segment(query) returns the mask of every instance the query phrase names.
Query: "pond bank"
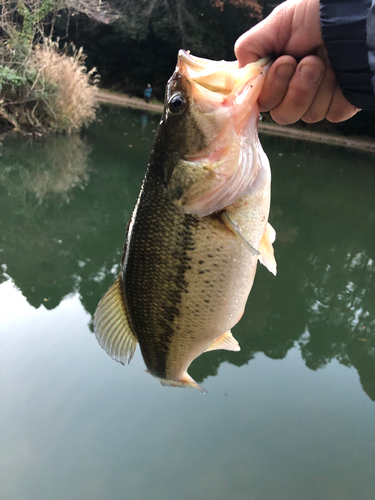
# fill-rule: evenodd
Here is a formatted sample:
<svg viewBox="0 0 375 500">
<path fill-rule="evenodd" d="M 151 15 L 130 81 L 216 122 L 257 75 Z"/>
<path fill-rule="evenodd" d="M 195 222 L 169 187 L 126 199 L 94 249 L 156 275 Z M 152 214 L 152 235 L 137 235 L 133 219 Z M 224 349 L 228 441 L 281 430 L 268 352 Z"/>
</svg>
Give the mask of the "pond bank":
<svg viewBox="0 0 375 500">
<path fill-rule="evenodd" d="M 267 134 L 286 137 L 314 142 L 323 143 L 343 147 L 347 147 L 369 152 L 375 153 L 375 141 L 366 140 L 330 134 L 308 131 L 288 126 L 282 126 L 275 124 L 264 123 L 260 122 L 258 127 L 260 132 Z M 162 104 L 152 103 L 147 103 L 142 99 L 135 97 L 130 98 L 124 95 L 116 94 L 103 90 L 98 90 L 96 96 L 99 102 L 106 103 L 147 110 L 155 112 L 162 112 L 163 108 Z"/>
</svg>

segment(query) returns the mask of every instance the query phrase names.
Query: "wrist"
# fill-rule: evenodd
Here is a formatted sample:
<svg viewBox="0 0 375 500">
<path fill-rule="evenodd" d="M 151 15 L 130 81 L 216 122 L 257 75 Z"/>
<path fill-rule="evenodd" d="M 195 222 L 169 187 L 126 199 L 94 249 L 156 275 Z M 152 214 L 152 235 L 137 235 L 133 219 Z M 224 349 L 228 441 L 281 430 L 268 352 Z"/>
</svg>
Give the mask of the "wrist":
<svg viewBox="0 0 375 500">
<path fill-rule="evenodd" d="M 369 2 L 361 1 L 348 1 L 320 0 L 320 18 L 323 41 L 327 49 L 329 59 L 338 81 L 339 85 L 348 101 L 360 108 L 368 108 L 368 100 L 373 99 L 374 91 L 371 81 L 372 74 L 368 60 L 368 48 L 366 42 L 366 24 L 369 7 Z"/>
</svg>

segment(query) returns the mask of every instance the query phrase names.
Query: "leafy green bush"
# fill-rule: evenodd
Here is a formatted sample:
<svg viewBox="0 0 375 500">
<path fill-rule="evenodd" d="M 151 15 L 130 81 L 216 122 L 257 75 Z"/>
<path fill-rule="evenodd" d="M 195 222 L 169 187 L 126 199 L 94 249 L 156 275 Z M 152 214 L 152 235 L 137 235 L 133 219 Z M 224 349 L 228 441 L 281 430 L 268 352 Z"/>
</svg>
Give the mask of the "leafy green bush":
<svg viewBox="0 0 375 500">
<path fill-rule="evenodd" d="M 2 90 L 4 86 L 11 85 L 15 87 L 19 87 L 26 84 L 27 80 L 26 75 L 21 75 L 14 69 L 10 68 L 6 66 L 0 66 L 0 90 Z"/>
</svg>

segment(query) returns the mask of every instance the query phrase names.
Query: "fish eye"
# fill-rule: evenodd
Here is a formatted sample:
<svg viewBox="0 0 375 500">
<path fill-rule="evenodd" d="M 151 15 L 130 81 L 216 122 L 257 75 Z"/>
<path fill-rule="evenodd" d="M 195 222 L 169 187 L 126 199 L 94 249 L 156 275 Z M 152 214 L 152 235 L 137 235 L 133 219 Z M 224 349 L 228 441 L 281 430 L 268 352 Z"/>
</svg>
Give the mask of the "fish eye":
<svg viewBox="0 0 375 500">
<path fill-rule="evenodd" d="M 179 93 L 174 95 L 169 99 L 168 106 L 170 113 L 175 115 L 177 114 L 181 114 L 184 110 L 186 106 L 186 101 L 184 97 L 180 94 Z"/>
</svg>

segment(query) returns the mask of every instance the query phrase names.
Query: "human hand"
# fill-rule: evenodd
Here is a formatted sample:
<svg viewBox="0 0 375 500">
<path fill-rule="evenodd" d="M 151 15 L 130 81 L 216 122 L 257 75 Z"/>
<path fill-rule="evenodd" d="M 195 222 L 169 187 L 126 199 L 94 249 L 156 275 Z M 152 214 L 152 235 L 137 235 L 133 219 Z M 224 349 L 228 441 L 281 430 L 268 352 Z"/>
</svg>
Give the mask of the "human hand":
<svg viewBox="0 0 375 500">
<path fill-rule="evenodd" d="M 301 119 L 309 124 L 325 119 L 334 122 L 340 122 L 350 118 L 359 111 L 344 96 L 337 82 L 336 77 L 330 64 L 321 34 L 319 14 L 319 0 L 288 0 L 275 8 L 267 18 L 240 37 L 235 44 L 235 53 L 241 67 L 262 57 L 274 55 L 276 59 L 269 70 L 258 102 L 262 111 L 269 111 L 274 121 L 283 125 L 294 123 Z"/>
</svg>

